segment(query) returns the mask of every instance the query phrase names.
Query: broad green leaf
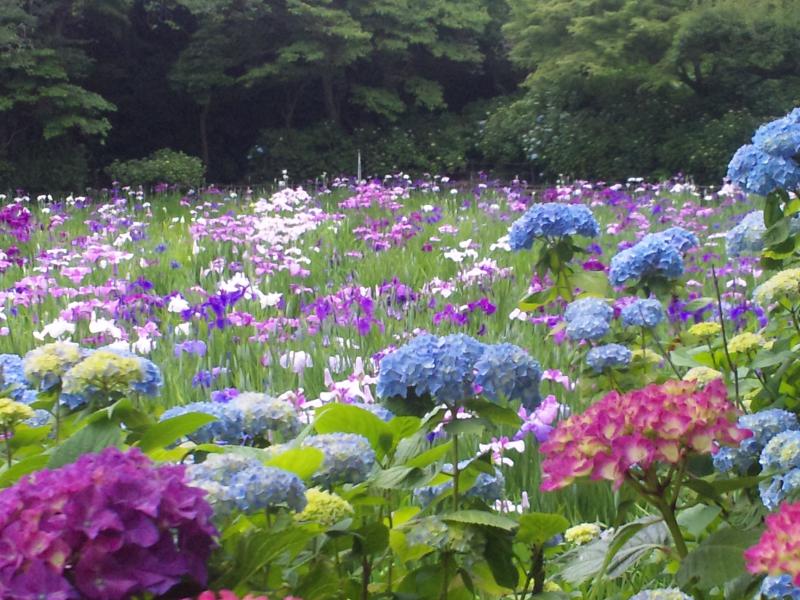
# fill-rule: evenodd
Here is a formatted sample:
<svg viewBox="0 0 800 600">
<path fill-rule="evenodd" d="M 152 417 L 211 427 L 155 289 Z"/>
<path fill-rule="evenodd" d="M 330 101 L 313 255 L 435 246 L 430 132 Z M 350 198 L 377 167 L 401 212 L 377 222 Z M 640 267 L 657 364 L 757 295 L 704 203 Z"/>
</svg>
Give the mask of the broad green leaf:
<svg viewBox="0 0 800 600">
<path fill-rule="evenodd" d="M 585 292 L 582 296 L 605 297 L 610 289 L 607 274 L 602 271 L 589 271 L 581 270 L 569 276 L 570 283 L 575 287 L 579 288 Z"/>
<path fill-rule="evenodd" d="M 465 403 L 465 407 L 470 411 L 478 415 L 487 421 L 495 425 L 504 425 L 519 428 L 522 421 L 515 411 L 484 399 L 475 398 L 470 400 Z"/>
<path fill-rule="evenodd" d="M 561 515 L 553 513 L 541 513 L 535 512 L 522 515 L 519 519 L 519 530 L 516 535 L 516 540 L 524 544 L 540 546 L 544 544 L 552 538 L 557 535 L 564 532 L 569 526 L 569 521 Z"/>
<path fill-rule="evenodd" d="M 442 519 L 446 521 L 485 526 L 497 528 L 510 531 L 517 527 L 517 523 L 513 520 L 507 517 L 497 514 L 489 512 L 477 510 L 461 510 L 442 515 Z"/>
<path fill-rule="evenodd" d="M 0 487 L 4 487 L 13 484 L 23 476 L 46 467 L 50 457 L 43 454 L 39 454 L 27 458 L 15 463 L 11 467 L 6 469 L 0 473 Z"/>
<path fill-rule="evenodd" d="M 409 467 L 423 468 L 439 460 L 447 455 L 452 449 L 452 440 L 436 446 L 428 450 L 423 452 L 405 463 Z"/>
<path fill-rule="evenodd" d="M 168 446 L 205 425 L 216 420 L 215 416 L 205 413 L 186 413 L 157 423 L 149 427 L 144 433 L 136 445 L 144 452 L 168 447 Z"/>
<path fill-rule="evenodd" d="M 685 529 L 696 538 L 700 536 L 717 517 L 721 513 L 721 508 L 717 506 L 710 506 L 702 504 L 698 504 L 680 512 L 677 519 L 680 526 Z"/>
<path fill-rule="evenodd" d="M 321 466 L 324 460 L 324 453 L 317 448 L 305 447 L 303 448 L 295 448 L 287 450 L 265 461 L 265 465 L 283 469 L 293 473 L 305 481 L 310 480 L 311 478 Z"/>
<path fill-rule="evenodd" d="M 372 480 L 372 484 L 377 487 L 383 489 L 404 488 L 413 487 L 422 475 L 422 470 L 413 467 L 401 466 L 397 466 L 378 472 Z"/>
<path fill-rule="evenodd" d="M 382 436 L 392 436 L 388 425 L 375 415 L 367 410 L 352 405 L 335 403 L 323 406 L 318 411 L 313 424 L 316 431 L 321 434 L 334 433 L 340 432 L 358 434 L 367 438 L 375 451 L 381 456 L 386 454 L 386 445 L 381 443 Z"/>
<path fill-rule="evenodd" d="M 744 550 L 758 542 L 761 531 L 757 529 L 745 530 L 730 528 L 725 528 L 717 531 L 704 540 L 691 552 L 684 558 L 677 574 L 677 581 L 682 587 L 692 584 L 703 590 L 708 590 L 717 586 L 721 586 L 746 572 L 744 558 Z"/>
<path fill-rule="evenodd" d="M 98 452 L 108 447 L 121 445 L 122 439 L 122 432 L 118 422 L 106 419 L 92 422 L 87 425 L 71 436 L 53 451 L 47 465 L 50 468 L 56 468 L 73 462 L 84 454 Z"/>
<path fill-rule="evenodd" d="M 519 583 L 519 572 L 513 560 L 513 555 L 512 538 L 506 534 L 496 530 L 492 530 L 487 536 L 484 551 L 484 557 L 489 565 L 493 576 L 497 584 L 506 588 L 515 589 Z"/>
</svg>

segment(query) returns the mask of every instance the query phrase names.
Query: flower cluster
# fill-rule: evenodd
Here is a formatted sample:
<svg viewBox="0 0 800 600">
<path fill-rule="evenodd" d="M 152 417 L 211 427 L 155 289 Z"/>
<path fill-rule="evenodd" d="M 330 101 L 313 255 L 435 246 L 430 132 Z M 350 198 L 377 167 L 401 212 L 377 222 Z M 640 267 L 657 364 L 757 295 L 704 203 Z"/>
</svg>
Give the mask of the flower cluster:
<svg viewBox="0 0 800 600">
<path fill-rule="evenodd" d="M 34 410 L 27 405 L 16 401 L 10 398 L 0 398 L 0 424 L 6 429 L 12 427 L 17 423 L 34 417 Z"/>
<path fill-rule="evenodd" d="M 761 595 L 768 600 L 783 600 L 787 598 L 794 600 L 800 600 L 800 587 L 796 587 L 792 582 L 792 576 L 785 575 L 769 576 L 763 579 L 760 591 Z"/>
<path fill-rule="evenodd" d="M 544 475 L 542 490 L 554 490 L 564 487 L 581 477 L 610 480 L 619 487 L 631 469 L 645 471 L 657 462 L 677 464 L 690 452 L 707 453 L 716 451 L 717 446 L 738 444 L 751 433 L 738 428 L 735 422 L 737 411 L 727 399 L 727 392 L 722 381 L 713 382 L 701 390 L 692 382 L 669 381 L 661 385 L 653 385 L 624 394 L 612 392 L 583 412 L 561 421 L 541 448 L 545 458 L 542 465 Z"/>
<path fill-rule="evenodd" d="M 668 279 L 675 279 L 681 276 L 684 271 L 682 254 L 689 249 L 699 245 L 697 238 L 691 233 L 679 227 L 674 227 L 661 232 L 647 235 L 636 244 L 620 252 L 612 258 L 608 276 L 612 285 L 619 286 L 632 279 L 637 280 L 656 276 Z"/>
<path fill-rule="evenodd" d="M 482 391 L 491 399 L 495 400 L 502 396 L 510 400 L 519 399 L 529 407 L 535 407 L 539 401 L 540 364 L 523 350 L 511 344 L 485 345 L 462 333 L 440 337 L 429 335 L 421 335 L 382 358 L 377 386 L 378 395 L 386 399 L 403 398 L 418 403 L 424 409 L 429 409 L 431 399 L 450 405 L 458 404 Z"/>
<path fill-rule="evenodd" d="M 63 374 L 62 391 L 60 402 L 73 410 L 93 401 L 107 402 L 115 396 L 122 396 L 133 393 L 155 396 L 163 384 L 163 380 L 160 369 L 152 362 L 131 353 L 115 349 L 107 348 L 93 351 Z"/>
<path fill-rule="evenodd" d="M 299 513 L 306 505 L 305 487 L 300 479 L 292 473 L 278 468 L 264 466 L 261 462 L 253 458 L 232 454 L 210 454 L 203 463 L 190 465 L 187 474 L 192 484 L 206 491 L 208 500 L 214 508 L 217 515 L 226 515 L 236 511 L 252 513 L 267 509 L 276 509 L 284 506 Z"/>
<path fill-rule="evenodd" d="M 800 301 L 800 268 L 791 268 L 779 272 L 757 287 L 754 291 L 753 296 L 756 302 L 763 306 L 767 306 L 773 302 L 781 301 L 785 301 L 793 305 Z"/>
<path fill-rule="evenodd" d="M 632 353 L 627 347 L 614 343 L 598 346 L 593 348 L 587 353 L 586 358 L 587 365 L 596 373 L 601 373 L 609 369 L 617 369 L 627 367 L 630 363 L 632 357 Z"/>
<path fill-rule="evenodd" d="M 569 543 L 577 545 L 582 545 L 592 541 L 600 535 L 601 531 L 600 526 L 594 523 L 584 523 L 569 528 L 564 533 L 564 540 Z"/>
<path fill-rule="evenodd" d="M 736 257 L 746 254 L 759 252 L 763 247 L 763 237 L 766 230 L 763 211 L 753 211 L 744 216 L 739 223 L 728 231 L 725 236 L 726 246 L 726 254 L 730 257 Z"/>
<path fill-rule="evenodd" d="M 86 352 L 76 344 L 69 342 L 53 342 L 39 347 L 27 353 L 23 359 L 24 376 L 36 389 L 48 390 L 61 384 L 62 377 L 70 369 L 84 358 Z"/>
<path fill-rule="evenodd" d="M 696 366 L 688 370 L 683 376 L 683 380 L 696 382 L 698 385 L 702 386 L 722 377 L 723 376 L 721 372 L 712 368 L 704 366 Z"/>
<path fill-rule="evenodd" d="M 29 403 L 35 396 L 35 392 L 28 389 L 29 385 L 24 372 L 23 360 L 20 356 L 13 354 L 0 354 L 0 389 L 10 396 L 15 400 Z"/>
<path fill-rule="evenodd" d="M 596 237 L 600 231 L 599 226 L 589 208 L 584 205 L 576 205 L 556 203 L 545 203 L 535 204 L 514 223 L 509 230 L 509 243 L 512 250 L 530 249 L 535 239 L 540 238 L 561 238 L 566 236 L 579 235 L 586 237 Z"/>
<path fill-rule="evenodd" d="M 196 600 L 269 600 L 267 596 L 262 595 L 256 596 L 248 594 L 240 598 L 237 594 L 229 590 L 221 590 L 218 592 L 208 590 L 201 593 L 197 596 Z M 195 600 L 192 598 L 186 598 L 182 600 Z"/>
<path fill-rule="evenodd" d="M 5 598 L 77 598 L 119 600 L 141 594 L 164 594 L 187 576 L 203 584 L 206 578 L 206 564 L 217 533 L 210 520 L 212 511 L 201 490 L 187 485 L 184 480 L 184 466 L 156 466 L 137 449 L 124 452 L 110 447 L 99 454 L 84 454 L 76 463 L 53 470 L 43 470 L 26 477 L 10 488 L 0 491 L 0 593 Z"/>
<path fill-rule="evenodd" d="M 605 336 L 610 331 L 610 324 L 614 314 L 612 307 L 603 299 L 589 297 L 577 300 L 569 304 L 565 310 L 564 319 L 567 324 L 566 333 L 571 340 L 596 340 Z"/>
<path fill-rule="evenodd" d="M 332 433 L 307 437 L 303 441 L 301 446 L 316 448 L 324 453 L 324 459 L 321 467 L 315 474 L 313 479 L 316 484 L 329 488 L 341 483 L 359 483 L 365 480 L 375 464 L 375 453 L 366 437 L 357 434 L 341 433 Z"/>
<path fill-rule="evenodd" d="M 306 497 L 307 503 L 303 511 L 295 515 L 295 519 L 300 521 L 321 523 L 323 526 L 330 527 L 354 514 L 354 510 L 351 504 L 336 494 L 328 492 L 316 488 L 312 488 L 306 491 Z"/>
<path fill-rule="evenodd" d="M 778 434 L 788 431 L 800 430 L 800 422 L 795 414 L 781 409 L 770 409 L 751 414 L 742 415 L 738 420 L 739 427 L 750 431 L 752 435 L 743 441 L 736 447 L 721 448 L 714 456 L 714 467 L 723 472 L 734 470 L 742 476 L 749 470 L 751 466 L 757 463 L 762 452 L 769 442 Z"/>
<path fill-rule="evenodd" d="M 794 430 L 788 430 L 777 434 L 767 443 L 762 452 L 759 461 L 765 474 L 772 474 L 771 480 L 764 480 L 759 485 L 760 495 L 763 503 L 768 509 L 773 510 L 785 499 L 794 496 L 800 488 L 800 431 Z"/>
<path fill-rule="evenodd" d="M 301 425 L 296 409 L 290 401 L 271 397 L 265 393 L 243 392 L 224 402 L 196 402 L 168 409 L 161 415 L 160 420 L 164 420 L 193 412 L 205 413 L 214 416 L 216 420 L 204 425 L 186 437 L 197 443 L 220 442 L 230 444 L 240 444 L 258 438 L 266 437 L 271 433 L 278 433 L 285 439 L 290 439 L 298 433 Z"/>
<path fill-rule="evenodd" d="M 794 585 L 800 586 L 800 553 L 798 549 L 797 540 L 800 535 L 800 503 L 783 503 L 777 512 L 767 515 L 765 519 L 766 529 L 757 544 L 745 551 L 746 566 L 751 573 L 766 573 L 773 576 L 788 575 Z"/>
<path fill-rule="evenodd" d="M 800 166 L 793 158 L 800 150 L 800 108 L 795 110 L 781 118 L 761 126 L 754 134 L 752 142 L 739 148 L 729 163 L 727 177 L 748 192 L 765 195 L 777 189 L 792 190 L 800 185 Z"/>
<path fill-rule="evenodd" d="M 664 320 L 665 316 L 664 310 L 660 300 L 654 299 L 638 299 L 627 305 L 622 309 L 620 314 L 623 325 L 627 327 L 641 327 L 654 328 Z"/>
<path fill-rule="evenodd" d="M 496 501 L 503 497 L 505 489 L 505 479 L 501 471 L 496 468 L 494 474 L 482 472 L 478 474 L 472 487 L 463 492 L 463 496 L 469 498 L 477 498 L 491 505 Z M 413 493 L 415 500 L 423 506 L 427 506 L 443 493 L 453 488 L 453 481 L 449 480 L 439 485 L 416 488 Z M 453 464 L 447 463 L 442 466 L 442 473 L 453 475 Z M 471 464 L 469 460 L 459 461 L 459 470 L 465 469 Z"/>
</svg>

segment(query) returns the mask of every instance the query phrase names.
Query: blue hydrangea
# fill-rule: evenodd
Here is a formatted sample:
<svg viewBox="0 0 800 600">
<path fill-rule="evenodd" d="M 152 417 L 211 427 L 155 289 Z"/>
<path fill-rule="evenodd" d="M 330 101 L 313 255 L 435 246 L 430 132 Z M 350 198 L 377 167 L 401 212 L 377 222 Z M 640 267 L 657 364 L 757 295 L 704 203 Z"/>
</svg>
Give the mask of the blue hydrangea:
<svg viewBox="0 0 800 600">
<path fill-rule="evenodd" d="M 745 474 L 753 464 L 757 463 L 762 452 L 769 441 L 778 434 L 787 431 L 800 429 L 800 424 L 795 414 L 781 409 L 770 409 L 751 414 L 742 415 L 738 420 L 738 427 L 752 431 L 753 436 L 746 439 L 736 448 L 721 448 L 718 453 L 714 455 L 714 464 L 716 469 L 723 472 L 734 470 L 740 474 Z"/>
<path fill-rule="evenodd" d="M 569 322 L 566 329 L 566 334 L 569 339 L 577 341 L 584 340 L 598 340 L 607 335 L 610 330 L 610 323 L 605 320 L 591 316 L 581 316 Z"/>
<path fill-rule="evenodd" d="M 768 154 L 787 158 L 791 158 L 800 152 L 800 120 L 797 108 L 786 116 L 760 126 L 756 131 L 752 139 L 753 144 Z"/>
<path fill-rule="evenodd" d="M 610 283 L 615 286 L 620 286 L 629 280 L 639 280 L 646 277 L 658 276 L 670 279 L 675 279 L 683 275 L 684 267 L 681 250 L 670 242 L 667 238 L 658 236 L 647 236 L 635 245 L 620 252 L 612 258 L 608 274 Z"/>
<path fill-rule="evenodd" d="M 467 498 L 477 498 L 488 504 L 492 504 L 497 500 L 503 497 L 505 486 L 505 479 L 501 471 L 496 468 L 494 474 L 484 473 L 479 473 L 472 487 L 462 494 Z M 453 488 L 453 482 L 450 480 L 438 485 L 416 488 L 413 493 L 414 499 L 423 506 L 427 506 L 442 494 Z M 453 466 L 450 462 L 442 466 L 442 472 L 449 475 L 453 475 Z M 459 470 L 465 469 L 471 464 L 469 460 L 459 461 Z"/>
<path fill-rule="evenodd" d="M 744 145 L 738 149 L 729 163 L 727 175 L 730 180 L 749 192 L 761 195 L 767 195 L 777 189 L 793 190 L 800 186 L 800 166 L 794 160 L 765 152 L 755 145 Z"/>
<path fill-rule="evenodd" d="M 759 483 L 759 490 L 761 499 L 766 508 L 772 511 L 777 509 L 781 502 L 787 499 L 795 497 L 800 487 L 800 469 L 794 468 L 783 474 L 776 474 L 770 479 L 764 480 Z"/>
<path fill-rule="evenodd" d="M 508 400 L 515 400 L 519 399 L 526 408 L 531 409 L 535 408 L 540 402 L 539 386 L 542 373 L 541 365 L 524 350 L 518 346 L 512 344 L 505 343 L 487 346 L 481 356 L 474 365 L 475 373 L 475 384 L 482 388 L 482 394 L 494 401 L 504 398 Z"/>
<path fill-rule="evenodd" d="M 644 327 L 651 328 L 655 327 L 664 320 L 665 315 L 663 307 L 660 301 L 656 299 L 639 299 L 626 306 L 621 311 L 621 319 L 624 326 L 629 327 Z"/>
<path fill-rule="evenodd" d="M 589 208 L 583 205 L 576 205 L 557 203 L 534 204 L 533 206 L 516 221 L 512 225 L 509 231 L 509 242 L 512 250 L 530 249 L 535 239 L 542 238 L 558 238 L 575 235 L 594 237 L 598 235 L 600 231 L 598 224 Z"/>
<path fill-rule="evenodd" d="M 52 416 L 48 411 L 41 409 L 35 409 L 34 416 L 24 421 L 25 424 L 30 427 L 41 427 L 49 423 L 52 417 Z"/>
<path fill-rule="evenodd" d="M 7 394 L 15 401 L 22 402 L 26 391 L 31 387 L 25 376 L 22 357 L 12 354 L 0 354 L 0 390 L 14 388 Z"/>
<path fill-rule="evenodd" d="M 195 402 L 186 405 L 173 407 L 165 411 L 160 417 L 160 421 L 186 414 L 196 412 L 209 414 L 216 417 L 216 420 L 204 425 L 186 437 L 198 444 L 217 442 L 232 444 L 241 444 L 245 436 L 244 425 L 244 416 L 241 410 L 228 404 L 212 402 Z"/>
<path fill-rule="evenodd" d="M 566 308 L 564 315 L 564 320 L 568 322 L 581 317 L 589 316 L 609 321 L 613 318 L 614 313 L 613 309 L 605 299 L 590 297 L 574 300 Z"/>
<path fill-rule="evenodd" d="M 377 388 L 378 395 L 383 398 L 407 398 L 411 393 L 417 397 L 430 397 L 439 402 L 455 404 L 475 395 L 472 390 L 473 370 L 474 364 L 483 353 L 485 346 L 469 336 L 458 334 L 441 337 L 426 334 L 418 337 L 381 359 Z"/>
<path fill-rule="evenodd" d="M 149 360 L 129 351 L 111 346 L 105 346 L 97 349 L 113 352 L 118 355 L 127 358 L 133 358 L 139 361 L 143 374 L 141 379 L 133 382 L 131 387 L 138 393 L 150 396 L 157 396 L 163 384 L 163 377 L 160 369 L 156 364 Z"/>
<path fill-rule="evenodd" d="M 763 211 L 753 211 L 744 216 L 739 223 L 728 231 L 725 236 L 726 244 L 726 252 L 729 257 L 736 257 L 745 254 L 759 252 L 763 247 L 763 237 L 766 230 Z"/>
<path fill-rule="evenodd" d="M 217 515 L 226 515 L 236 511 L 251 513 L 285 507 L 297 512 L 303 511 L 306 504 L 305 485 L 296 475 L 281 469 L 264 466 L 258 459 L 232 454 L 210 454 L 203 463 L 190 465 L 187 470 L 188 479 L 194 485 L 206 490 L 209 503 L 213 506 Z"/>
<path fill-rule="evenodd" d="M 375 463 L 375 453 L 366 437 L 357 434 L 341 433 L 314 435 L 303 440 L 302 446 L 316 448 L 322 451 L 324 455 L 324 462 L 313 478 L 315 484 L 328 487 L 343 483 L 360 483 L 367 478 Z"/>
<path fill-rule="evenodd" d="M 593 348 L 587 353 L 586 362 L 596 373 L 600 373 L 607 369 L 628 367 L 632 354 L 630 350 L 623 345 L 611 343 Z"/>
<path fill-rule="evenodd" d="M 767 443 L 762 452 L 759 461 L 763 469 L 770 471 L 786 471 L 800 467 L 800 431 L 792 430 L 794 431 L 785 431 L 777 434 Z"/>
<path fill-rule="evenodd" d="M 800 588 L 794 586 L 790 575 L 781 575 L 779 576 L 767 576 L 762 582 L 760 592 L 763 597 L 769 600 L 783 600 L 787 598 L 794 600 L 800 600 Z"/>
<path fill-rule="evenodd" d="M 271 397 L 265 393 L 243 392 L 232 399 L 226 404 L 230 409 L 242 411 L 243 431 L 250 437 L 264 436 L 269 432 L 277 432 L 287 439 L 292 438 L 303 428 L 294 406 L 291 402 Z"/>
<path fill-rule="evenodd" d="M 646 235 L 642 240 L 657 239 L 661 239 L 666 241 L 682 253 L 699 246 L 699 240 L 695 234 L 679 226 L 674 226 L 663 231 Z"/>
</svg>

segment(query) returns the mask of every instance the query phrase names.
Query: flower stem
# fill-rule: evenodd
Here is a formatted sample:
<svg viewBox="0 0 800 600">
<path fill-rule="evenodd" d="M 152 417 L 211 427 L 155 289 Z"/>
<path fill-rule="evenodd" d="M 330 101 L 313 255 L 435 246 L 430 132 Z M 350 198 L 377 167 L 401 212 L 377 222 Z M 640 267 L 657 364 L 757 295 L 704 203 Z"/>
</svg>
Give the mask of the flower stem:
<svg viewBox="0 0 800 600">
<path fill-rule="evenodd" d="M 672 506 L 671 506 L 661 498 L 657 500 L 651 500 L 662 515 L 667 526 L 672 536 L 678 554 L 681 559 L 687 557 L 688 551 L 685 540 L 683 536 L 676 518 L 675 512 Z"/>
<path fill-rule="evenodd" d="M 453 434 L 453 509 L 458 511 L 459 501 L 459 459 L 458 438 L 458 434 Z"/>
<path fill-rule="evenodd" d="M 11 432 L 7 424 L 3 424 L 3 433 L 5 445 L 7 463 L 9 468 L 11 467 L 12 463 L 12 452 L 10 442 L 11 436 Z"/>
</svg>

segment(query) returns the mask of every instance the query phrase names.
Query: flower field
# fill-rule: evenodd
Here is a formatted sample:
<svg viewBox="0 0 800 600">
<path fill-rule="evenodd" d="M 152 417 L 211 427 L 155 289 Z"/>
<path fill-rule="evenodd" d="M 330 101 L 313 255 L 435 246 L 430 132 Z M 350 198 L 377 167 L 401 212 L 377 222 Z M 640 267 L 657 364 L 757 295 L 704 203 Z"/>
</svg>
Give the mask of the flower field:
<svg viewBox="0 0 800 600">
<path fill-rule="evenodd" d="M 306 190 L 286 183 L 272 190 L 143 193 L 123 188 L 95 198 L 7 197 L 0 212 L 0 363 L 2 367 L 0 503 L 0 590 L 7 599 L 238 598 L 697 598 L 800 598 L 800 507 L 791 503 L 800 487 L 800 366 L 800 271 L 797 266 L 799 200 L 787 191 L 797 187 L 800 129 L 792 115 L 761 129 L 731 163 L 730 176 L 739 184 L 701 190 L 686 182 L 571 183 L 534 191 L 519 183 L 397 176 L 360 184 L 344 179 Z"/>
</svg>

